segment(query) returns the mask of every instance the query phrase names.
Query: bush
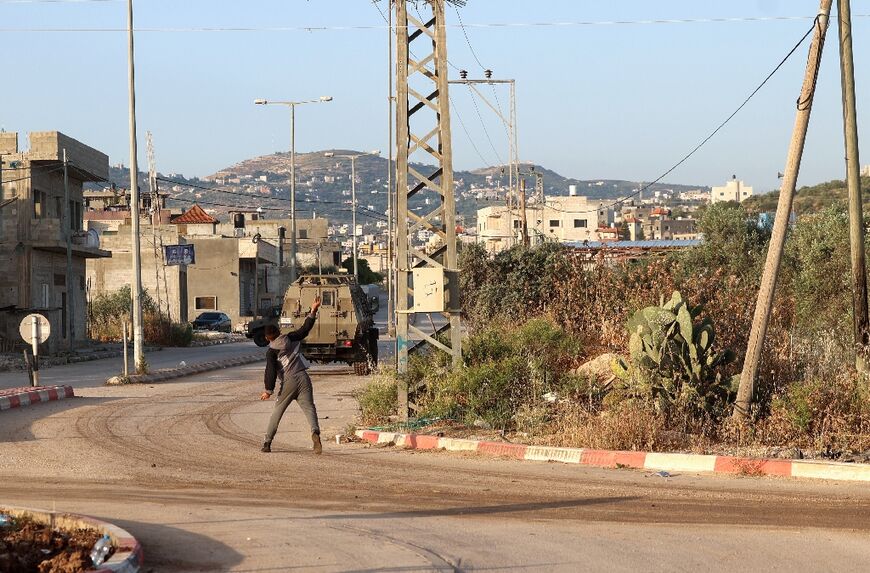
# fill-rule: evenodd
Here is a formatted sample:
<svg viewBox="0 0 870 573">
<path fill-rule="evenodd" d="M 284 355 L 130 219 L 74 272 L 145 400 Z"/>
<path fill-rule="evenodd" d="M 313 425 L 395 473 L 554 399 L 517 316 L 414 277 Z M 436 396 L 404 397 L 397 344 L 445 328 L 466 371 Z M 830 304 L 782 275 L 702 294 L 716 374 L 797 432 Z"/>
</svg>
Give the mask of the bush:
<svg viewBox="0 0 870 573">
<path fill-rule="evenodd" d="M 412 386 L 425 381 L 425 390 L 419 400 L 427 417 L 448 417 L 461 420 L 470 425 L 480 420 L 495 428 L 510 430 L 517 426 L 517 414 L 539 406 L 544 393 L 561 391 L 562 384 L 575 382 L 568 372 L 578 359 L 580 349 L 577 341 L 551 321 L 537 318 L 520 326 L 492 325 L 471 335 L 463 344 L 464 367 L 453 370 L 449 368 L 443 353 L 434 352 L 415 355 L 410 362 L 407 381 Z"/>
<path fill-rule="evenodd" d="M 122 331 L 124 322 L 131 328 L 132 312 L 131 290 L 129 286 L 125 286 L 115 292 L 99 294 L 89 303 L 90 338 L 102 341 L 121 341 L 123 337 Z M 141 297 L 143 313 L 143 333 L 145 341 L 152 344 L 164 346 L 189 346 L 193 338 L 192 328 L 189 324 L 173 323 L 162 313 L 148 293 L 144 290 Z"/>
<path fill-rule="evenodd" d="M 788 444 L 819 450 L 833 455 L 843 450 L 864 451 L 870 448 L 870 399 L 863 394 L 856 376 L 841 376 L 834 379 L 821 380 L 813 379 L 794 382 L 773 398 L 769 414 L 758 426 L 758 438 L 764 443 L 773 445 Z"/>
<path fill-rule="evenodd" d="M 383 377 L 372 380 L 356 394 L 361 410 L 361 420 L 363 424 L 373 425 L 386 423 L 390 416 L 397 414 L 397 385 L 395 380 L 388 377 Z"/>
</svg>

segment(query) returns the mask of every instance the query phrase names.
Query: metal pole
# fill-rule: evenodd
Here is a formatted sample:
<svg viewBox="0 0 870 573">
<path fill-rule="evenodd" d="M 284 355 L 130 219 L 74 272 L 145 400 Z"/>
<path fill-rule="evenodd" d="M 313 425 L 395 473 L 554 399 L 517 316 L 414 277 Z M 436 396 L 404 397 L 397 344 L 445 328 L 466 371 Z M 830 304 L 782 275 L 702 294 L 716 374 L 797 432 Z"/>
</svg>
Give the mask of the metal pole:
<svg viewBox="0 0 870 573">
<path fill-rule="evenodd" d="M 65 287 L 67 295 L 67 303 L 65 311 L 66 315 L 67 332 L 63 334 L 67 335 L 68 351 L 74 351 L 74 335 L 75 331 L 73 321 L 75 316 L 74 311 L 74 299 L 72 273 L 72 251 L 71 246 L 72 224 L 70 204 L 70 195 L 68 173 L 68 162 L 66 149 L 64 148 L 63 153 L 64 201 L 64 212 L 63 223 L 66 240 L 66 270 Z"/>
<path fill-rule="evenodd" d="M 144 358 L 141 295 L 141 273 L 139 223 L 139 202 L 135 102 L 134 42 L 133 25 L 133 0 L 128 0 L 128 68 L 129 90 L 129 136 L 130 158 L 131 207 L 132 259 L 132 299 L 134 358 L 134 365 L 137 373 L 144 373 L 145 365 Z"/>
<path fill-rule="evenodd" d="M 128 360 L 127 335 L 127 323 L 125 319 L 122 324 L 122 339 L 124 376 L 127 377 L 129 376 Z"/>
<path fill-rule="evenodd" d="M 527 222 L 526 199 L 526 183 L 524 175 L 520 182 L 520 195 L 519 199 L 520 211 L 520 219 L 522 243 L 525 247 L 529 247 L 529 236 Z"/>
<path fill-rule="evenodd" d="M 351 183 L 352 181 L 352 250 L 353 272 L 355 277 L 359 278 L 358 268 L 357 239 L 356 209 L 355 174 L 355 156 L 351 156 L 352 170 Z"/>
<path fill-rule="evenodd" d="M 291 194 L 290 198 L 291 204 L 291 233 L 290 256 L 290 277 L 291 283 L 295 281 L 297 277 L 296 271 L 297 253 L 297 238 L 296 215 L 296 185 L 295 162 L 295 104 L 290 103 L 291 113 L 291 120 L 290 124 L 291 132 Z"/>
<path fill-rule="evenodd" d="M 33 357 L 32 378 L 32 386 L 39 386 L 39 361 L 38 356 L 39 352 L 38 350 L 40 333 L 39 324 L 39 318 L 33 315 L 31 325 L 31 341 Z"/>
<path fill-rule="evenodd" d="M 825 36 L 828 25 L 832 0 L 821 0 L 815 33 L 811 44 L 802 88 L 799 99 L 794 129 L 789 149 L 771 237 L 760 287 L 733 415 L 735 420 L 744 420 L 748 415 L 754 396 L 754 385 L 764 343 L 782 253 L 806 136 Z"/>
<path fill-rule="evenodd" d="M 389 141 L 387 157 L 388 161 L 387 169 L 388 173 L 388 195 L 387 199 L 388 213 L 388 239 L 387 254 L 388 258 L 387 281 L 388 298 L 387 305 L 387 324 L 388 336 L 395 336 L 396 330 L 394 312 L 394 275 L 395 269 L 394 260 L 394 248 L 393 244 L 394 236 L 394 202 L 393 166 L 394 150 L 393 137 L 394 133 L 393 114 L 393 31 L 392 23 L 393 13 L 391 7 L 388 11 L 388 132 Z"/>
<path fill-rule="evenodd" d="M 838 0 L 841 78 L 846 159 L 846 177 L 849 199 L 849 220 L 853 290 L 854 337 L 856 354 L 856 370 L 862 374 L 868 374 L 868 344 L 870 344 L 870 320 L 868 320 L 868 308 L 863 219 L 863 210 L 860 180 L 860 170 L 854 68 L 850 0 Z"/>
</svg>

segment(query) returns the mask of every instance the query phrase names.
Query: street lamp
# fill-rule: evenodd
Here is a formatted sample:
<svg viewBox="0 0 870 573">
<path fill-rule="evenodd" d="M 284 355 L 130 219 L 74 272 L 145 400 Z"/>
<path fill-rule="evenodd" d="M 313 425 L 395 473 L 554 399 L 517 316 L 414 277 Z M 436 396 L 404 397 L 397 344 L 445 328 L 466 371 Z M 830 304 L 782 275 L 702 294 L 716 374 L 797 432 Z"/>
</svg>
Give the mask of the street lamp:
<svg viewBox="0 0 870 573">
<path fill-rule="evenodd" d="M 353 272 L 355 277 L 359 278 L 358 267 L 357 240 L 356 211 L 357 205 L 355 189 L 355 160 L 360 157 L 367 156 L 380 156 L 380 150 L 372 150 L 374 151 L 350 155 L 337 155 L 332 152 L 325 153 L 325 157 L 337 157 L 351 160 L 352 170 L 351 178 L 352 186 L 352 250 Z"/>
<path fill-rule="evenodd" d="M 295 188 L 296 184 L 295 167 L 295 106 L 310 103 L 322 103 L 329 102 L 333 100 L 332 96 L 322 96 L 317 99 L 298 101 L 272 101 L 264 99 L 255 99 L 254 103 L 257 105 L 284 105 L 289 107 L 291 111 L 290 127 L 291 135 L 291 191 L 290 195 L 291 207 L 291 237 L 290 260 L 291 261 L 290 282 L 296 281 L 297 241 L 296 218 L 296 193 Z"/>
</svg>

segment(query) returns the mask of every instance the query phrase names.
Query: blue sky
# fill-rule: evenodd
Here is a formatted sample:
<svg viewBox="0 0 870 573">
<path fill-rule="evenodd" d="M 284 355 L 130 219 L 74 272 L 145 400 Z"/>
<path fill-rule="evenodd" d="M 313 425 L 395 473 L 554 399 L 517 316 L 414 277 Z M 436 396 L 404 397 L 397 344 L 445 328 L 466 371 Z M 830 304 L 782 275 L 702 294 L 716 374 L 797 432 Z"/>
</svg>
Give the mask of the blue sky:
<svg viewBox="0 0 870 573">
<path fill-rule="evenodd" d="M 516 78 L 520 157 L 577 178 L 616 178 L 649 182 L 672 165 L 731 113 L 804 34 L 818 8 L 817 0 L 660 0 L 586 1 L 470 0 L 460 13 L 476 55 L 498 78 Z M 201 176 L 253 156 L 289 148 L 288 112 L 284 108 L 255 106 L 253 99 L 306 99 L 331 94 L 334 102 L 297 109 L 297 150 L 387 148 L 387 33 L 383 19 L 369 0 L 184 0 L 137 0 L 136 13 L 137 100 L 141 166 L 145 164 L 144 131 L 153 132 L 159 171 Z M 115 0 L 63 2 L 0 0 L 0 48 L 6 67 L 0 105 L 0 128 L 21 132 L 58 129 L 108 153 L 113 163 L 127 163 L 126 35 L 122 30 L 126 24 L 126 2 Z M 778 187 L 776 173 L 783 168 L 808 48 L 808 40 L 753 101 L 709 144 L 665 180 L 676 183 L 716 185 L 736 174 L 761 192 Z M 844 176 L 836 26 L 832 21 L 799 184 L 810 184 Z M 468 91 L 457 86 L 450 96 L 480 154 L 475 151 L 454 115 L 455 168 L 469 168 L 506 160 L 508 138 L 495 116 L 479 101 L 479 119 Z M 860 129 L 867 127 L 866 82 L 870 51 L 870 0 L 852 0 Z M 459 26 L 448 29 L 449 59 L 475 77 L 482 75 Z M 763 18 L 755 21 L 601 25 L 613 20 Z M 257 31 L 194 32 L 183 29 L 249 27 Z M 65 32 L 13 31 L 38 28 L 74 30 Z M 456 10 L 448 9 L 448 24 L 458 25 Z M 870 163 L 870 146 L 862 145 L 863 163 Z M 303 27 L 354 28 L 303 31 Z M 497 23 L 526 24 L 519 26 L 485 26 Z M 569 22 L 574 25 L 527 25 Z M 800 15 L 800 19 L 767 19 Z M 268 28 L 300 28 L 274 32 Z"/>
</svg>

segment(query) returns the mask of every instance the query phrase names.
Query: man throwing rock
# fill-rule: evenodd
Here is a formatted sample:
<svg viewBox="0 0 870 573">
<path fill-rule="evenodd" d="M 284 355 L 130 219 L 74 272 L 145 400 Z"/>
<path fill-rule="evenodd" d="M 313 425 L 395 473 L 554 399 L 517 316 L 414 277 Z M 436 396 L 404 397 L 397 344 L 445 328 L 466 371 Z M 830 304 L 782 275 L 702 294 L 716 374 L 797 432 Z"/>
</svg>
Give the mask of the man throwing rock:
<svg viewBox="0 0 870 573">
<path fill-rule="evenodd" d="M 313 450 L 315 454 L 322 454 L 322 447 L 316 409 L 313 398 L 312 384 L 307 372 L 310 365 L 301 352 L 301 343 L 313 327 L 316 320 L 317 311 L 321 304 L 320 297 L 317 296 L 311 306 L 310 312 L 302 325 L 298 330 L 281 335 L 277 326 L 267 325 L 265 329 L 265 336 L 269 343 L 266 355 L 265 390 L 260 396 L 260 400 L 268 400 L 272 396 L 277 378 L 281 379 L 277 400 L 268 424 L 264 443 L 260 451 L 267 453 L 271 451 L 271 444 L 284 413 L 292 401 L 296 400 L 308 420 L 312 434 Z"/>
</svg>

